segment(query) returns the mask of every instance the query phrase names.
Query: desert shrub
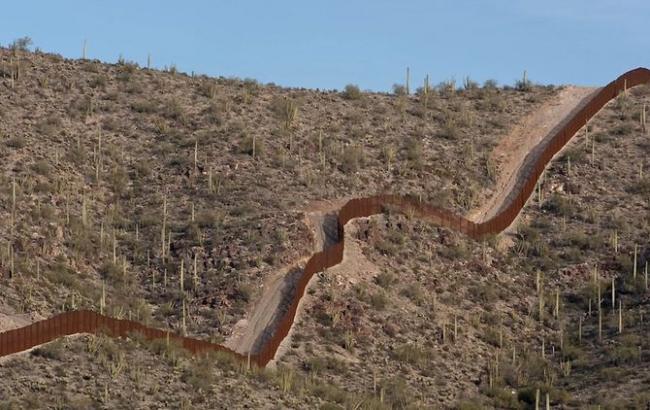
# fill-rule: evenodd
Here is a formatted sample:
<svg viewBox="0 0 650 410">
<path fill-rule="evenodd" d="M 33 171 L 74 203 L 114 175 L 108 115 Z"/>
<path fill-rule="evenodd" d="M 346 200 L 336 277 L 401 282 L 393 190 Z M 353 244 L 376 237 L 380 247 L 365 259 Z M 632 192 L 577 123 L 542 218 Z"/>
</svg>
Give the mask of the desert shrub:
<svg viewBox="0 0 650 410">
<path fill-rule="evenodd" d="M 344 173 L 352 173 L 358 171 L 364 162 L 364 155 L 363 148 L 357 145 L 351 145 L 344 149 L 340 167 Z"/>
<path fill-rule="evenodd" d="M 213 209 L 205 209 L 197 212 L 195 219 L 200 228 L 218 228 L 223 220 L 223 216 L 224 215 Z"/>
<path fill-rule="evenodd" d="M 494 90 L 488 88 L 484 93 L 484 97 L 480 104 L 480 108 L 483 109 L 494 112 L 503 112 L 506 107 L 506 100 L 501 94 Z M 502 117 L 498 116 L 493 116 L 489 121 L 490 124 L 498 128 L 503 128 L 506 126 L 503 122 Z"/>
<path fill-rule="evenodd" d="M 627 121 L 620 124 L 613 129 L 613 134 L 617 136 L 625 136 L 631 134 L 634 129 L 635 125 L 635 123 L 630 121 Z"/>
<path fill-rule="evenodd" d="M 394 256 L 398 253 L 399 249 L 398 248 L 395 244 L 388 240 L 384 239 L 379 241 L 375 243 L 375 249 L 381 253 L 383 255 L 390 256 Z"/>
<path fill-rule="evenodd" d="M 37 161 L 31 165 L 32 170 L 38 174 L 40 175 L 47 176 L 51 171 L 51 167 L 47 161 L 43 160 L 39 160 Z"/>
<path fill-rule="evenodd" d="M 521 407 L 516 394 L 515 396 L 511 388 L 505 387 L 494 386 L 492 387 L 484 387 L 481 392 L 488 397 L 492 399 L 493 408 L 502 409 L 520 409 Z"/>
<path fill-rule="evenodd" d="M 606 133 L 602 132 L 598 132 L 593 135 L 593 140 L 597 143 L 605 144 L 611 142 L 613 139 L 613 137 Z"/>
<path fill-rule="evenodd" d="M 479 84 L 468 76 L 466 76 L 463 80 L 463 88 L 467 91 L 473 91 L 479 88 Z"/>
<path fill-rule="evenodd" d="M 45 119 L 36 124 L 36 131 L 43 135 L 50 136 L 54 136 L 58 132 L 62 125 L 62 121 L 58 116 L 54 115 L 50 115 Z"/>
<path fill-rule="evenodd" d="M 419 282 L 414 282 L 407 285 L 401 290 L 400 294 L 406 297 L 412 301 L 415 305 L 420 305 L 424 302 L 425 298 L 425 293 Z"/>
<path fill-rule="evenodd" d="M 557 245 L 564 246 L 568 246 L 575 247 L 583 251 L 588 250 L 596 250 L 601 247 L 602 239 L 598 235 L 592 234 L 588 234 L 575 230 L 568 230 L 563 236 Z"/>
<path fill-rule="evenodd" d="M 171 98 L 166 101 L 164 105 L 162 110 L 162 114 L 165 118 L 177 121 L 183 123 L 185 120 L 186 113 L 184 108 L 179 101 L 175 98 Z"/>
<path fill-rule="evenodd" d="M 391 406 L 390 408 L 401 409 L 406 408 L 413 399 L 415 393 L 410 390 L 406 382 L 401 377 L 392 377 L 389 381 L 383 384 L 383 387 L 385 391 L 385 398 Z"/>
<path fill-rule="evenodd" d="M 456 83 L 454 79 L 450 79 L 450 80 L 443 81 L 438 84 L 435 88 L 442 96 L 450 96 L 454 94 L 456 90 Z"/>
<path fill-rule="evenodd" d="M 626 371 L 622 368 L 618 366 L 611 367 L 601 368 L 597 370 L 597 376 L 602 379 L 610 382 L 620 380 L 624 378 Z"/>
<path fill-rule="evenodd" d="M 108 176 L 108 182 L 113 192 L 118 196 L 122 196 L 125 192 L 128 186 L 129 182 L 129 178 L 128 174 L 124 168 L 120 167 L 114 167 L 111 172 Z"/>
<path fill-rule="evenodd" d="M 15 51 L 27 51 L 29 48 L 33 43 L 32 39 L 29 37 L 25 36 L 14 40 L 10 45 L 10 49 L 14 50 Z"/>
<path fill-rule="evenodd" d="M 59 339 L 54 341 L 38 347 L 34 349 L 31 353 L 34 356 L 42 357 L 51 360 L 59 360 L 63 357 L 64 349 L 63 339 Z"/>
<path fill-rule="evenodd" d="M 471 256 L 471 252 L 464 242 L 454 245 L 445 246 L 438 248 L 438 253 L 443 257 L 452 260 L 467 260 Z"/>
<path fill-rule="evenodd" d="M 405 146 L 406 156 L 408 160 L 417 163 L 422 162 L 423 158 L 423 146 L 422 141 L 415 137 L 411 137 L 406 141 Z"/>
<path fill-rule="evenodd" d="M 347 86 L 346 84 L 344 91 L 343 90 L 342 95 L 345 99 L 352 100 L 359 100 L 361 99 L 363 95 L 358 86 L 353 84 L 348 84 Z"/>
<path fill-rule="evenodd" d="M 562 352 L 562 356 L 565 360 L 576 361 L 581 361 L 585 357 L 585 353 L 579 346 L 570 344 L 565 342 Z"/>
<path fill-rule="evenodd" d="M 94 76 L 89 80 L 88 84 L 91 88 L 96 89 L 103 89 L 105 88 L 108 81 L 106 75 L 100 74 Z"/>
<path fill-rule="evenodd" d="M 149 114 L 157 112 L 158 108 L 157 104 L 153 101 L 149 99 L 143 99 L 132 102 L 130 106 L 133 111 L 140 113 L 145 113 Z"/>
<path fill-rule="evenodd" d="M 184 369 L 181 378 L 182 381 L 190 385 L 201 393 L 209 392 L 216 379 L 213 370 L 212 363 L 201 358 L 195 358 L 189 361 L 189 365 Z"/>
<path fill-rule="evenodd" d="M 136 173 L 139 178 L 145 178 L 151 175 L 154 165 L 149 161 L 145 159 L 141 159 L 134 162 L 133 167 Z"/>
<path fill-rule="evenodd" d="M 208 98 L 212 99 L 216 97 L 218 88 L 217 87 L 217 83 L 211 80 L 206 80 L 202 82 L 201 82 L 199 86 L 199 93 L 204 96 Z"/>
<path fill-rule="evenodd" d="M 480 282 L 476 283 L 469 287 L 469 293 L 473 301 L 479 302 L 485 304 L 490 305 L 496 302 L 499 297 L 499 293 L 495 285 L 489 282 Z"/>
<path fill-rule="evenodd" d="M 627 191 L 634 194 L 644 195 L 645 196 L 650 195 L 650 177 L 644 177 L 631 182 L 627 187 Z"/>
<path fill-rule="evenodd" d="M 442 138 L 449 140 L 457 140 L 459 133 L 458 127 L 456 123 L 452 121 L 445 121 L 442 126 L 437 135 Z"/>
<path fill-rule="evenodd" d="M 393 92 L 394 94 L 398 96 L 403 96 L 407 94 L 407 92 L 406 87 L 402 84 L 395 84 L 392 86 Z"/>
<path fill-rule="evenodd" d="M 488 79 L 484 81 L 483 87 L 484 89 L 489 90 L 495 90 L 498 88 L 498 84 L 497 80 L 493 79 Z"/>
<path fill-rule="evenodd" d="M 625 273 L 633 271 L 634 265 L 632 258 L 628 254 L 618 253 L 614 258 L 614 267 L 620 272 L 625 272 Z"/>
<path fill-rule="evenodd" d="M 396 360 L 400 362 L 407 363 L 414 366 L 419 366 L 424 364 L 429 361 L 431 356 L 431 352 L 427 350 L 423 347 L 412 343 L 407 343 L 402 345 L 395 348 L 393 352 L 393 356 Z"/>
<path fill-rule="evenodd" d="M 196 222 L 189 223 L 185 226 L 184 233 L 184 237 L 191 241 L 193 246 L 201 246 L 202 242 L 203 235 L 201 230 Z"/>
<path fill-rule="evenodd" d="M 56 208 L 50 205 L 44 204 L 32 210 L 32 218 L 38 221 L 42 221 L 44 223 L 50 223 L 56 221 Z"/>
<path fill-rule="evenodd" d="M 67 113 L 71 118 L 84 120 L 86 117 L 92 113 L 95 105 L 95 103 L 90 95 L 85 95 L 87 96 L 72 100 L 70 104 L 67 108 Z"/>
<path fill-rule="evenodd" d="M 574 204 L 567 198 L 557 193 L 555 193 L 543 204 L 542 208 L 559 216 L 564 216 L 569 217 L 573 216 L 576 212 L 576 208 Z"/>
<path fill-rule="evenodd" d="M 515 88 L 519 91 L 525 91 L 523 92 L 531 91 L 533 86 L 532 81 L 530 81 L 525 75 L 523 78 L 516 81 L 515 84 Z"/>
<path fill-rule="evenodd" d="M 386 271 L 383 271 L 375 277 L 375 283 L 385 289 L 387 289 L 397 282 L 397 279 L 394 274 L 391 273 Z"/>
<path fill-rule="evenodd" d="M 241 153 L 251 155 L 255 154 L 255 157 L 260 157 L 264 155 L 266 150 L 265 144 L 263 139 L 259 137 L 254 137 L 250 135 L 245 135 L 239 145 L 238 150 Z"/>
<path fill-rule="evenodd" d="M 118 265 L 113 263 L 110 261 L 106 261 L 100 266 L 99 271 L 100 274 L 103 278 L 112 283 L 118 283 L 122 282 L 123 278 L 123 270 Z"/>
<path fill-rule="evenodd" d="M 473 397 L 475 398 L 465 399 L 459 401 L 455 408 L 458 410 L 481 410 L 486 408 L 485 404 L 477 397 Z"/>
<path fill-rule="evenodd" d="M 45 272 L 47 277 L 52 283 L 60 285 L 69 289 L 74 289 L 78 288 L 78 282 L 75 276 L 75 272 L 66 264 L 64 260 L 59 259 Z"/>
<path fill-rule="evenodd" d="M 241 302 L 248 303 L 251 299 L 251 297 L 253 293 L 253 287 L 248 284 L 243 283 L 239 283 L 236 287 L 235 289 L 235 293 L 234 295 L 235 299 Z"/>
<path fill-rule="evenodd" d="M 271 111 L 273 112 L 277 119 L 281 121 L 285 130 L 290 130 L 294 124 L 298 115 L 298 112 L 300 104 L 296 99 L 285 97 L 275 96 L 272 100 L 270 106 Z"/>
<path fill-rule="evenodd" d="M 11 148 L 18 149 L 23 148 L 26 144 L 26 143 L 23 137 L 19 136 L 15 136 L 8 138 L 5 142 L 6 145 Z"/>
<path fill-rule="evenodd" d="M 369 302 L 372 307 L 378 310 L 381 310 L 385 308 L 388 303 L 388 297 L 387 297 L 385 292 L 383 291 L 377 291 L 379 292 L 372 293 L 369 297 Z"/>
<path fill-rule="evenodd" d="M 561 160 L 566 163 L 570 158 L 571 163 L 576 164 L 580 163 L 585 161 L 586 157 L 586 152 L 583 147 L 575 146 L 577 147 L 572 147 L 566 150 L 562 155 Z"/>
</svg>

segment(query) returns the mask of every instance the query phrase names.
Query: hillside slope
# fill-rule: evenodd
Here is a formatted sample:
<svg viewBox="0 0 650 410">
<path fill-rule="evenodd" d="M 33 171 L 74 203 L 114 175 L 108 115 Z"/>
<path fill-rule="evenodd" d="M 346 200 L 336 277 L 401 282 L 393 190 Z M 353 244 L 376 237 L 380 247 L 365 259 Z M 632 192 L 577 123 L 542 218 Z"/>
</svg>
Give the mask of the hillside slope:
<svg viewBox="0 0 650 410">
<path fill-rule="evenodd" d="M 8 99 L 2 101 L 5 173 L 5 213 L 10 227 L 2 265 L 5 311 L 22 310 L 37 316 L 55 312 L 62 301 L 68 306 L 97 306 L 106 285 L 109 311 L 179 328 L 181 306 L 187 305 L 189 333 L 221 339 L 257 294 L 255 286 L 277 270 L 290 269 L 310 247 L 310 232 L 299 221 L 304 206 L 288 198 L 331 198 L 369 194 L 383 187 L 368 175 L 387 178 L 394 192 L 416 192 L 426 198 L 449 191 L 449 197 L 435 201 L 463 213 L 481 199 L 480 188 L 490 187 L 494 173 L 487 159 L 500 134 L 483 110 L 508 107 L 503 95 L 531 109 L 544 98 L 552 98 L 552 90 L 523 92 L 475 88 L 462 93 L 438 92 L 425 112 L 418 98 L 365 95 L 360 100 L 300 90 L 285 90 L 244 82 L 190 78 L 178 74 L 141 71 L 128 64 L 106 67 L 93 62 L 62 61 L 55 56 L 3 53 L 3 74 L 18 60 L 22 69 L 18 82 L 5 81 Z M 535 301 L 524 291 L 530 283 L 529 260 L 549 278 L 586 261 L 551 252 L 551 258 L 523 227 L 518 246 L 505 251 L 488 244 L 477 245 L 448 232 L 395 214 L 363 221 L 349 233 L 377 270 L 361 278 L 325 275 L 309 308 L 317 319 L 316 336 L 299 328 L 290 351 L 277 373 L 286 406 L 301 408 L 325 404 L 404 407 L 437 405 L 448 406 L 461 397 L 478 393 L 476 385 L 487 384 L 475 401 L 498 407 L 524 405 L 532 387 L 551 391 L 552 401 L 574 405 L 600 401 L 566 371 L 567 355 L 539 362 L 533 353 L 540 338 L 550 342 L 564 326 L 565 318 L 536 326 L 532 317 Z M 361 111 L 366 134 L 339 128 L 338 150 L 327 151 L 318 128 L 308 125 L 310 98 L 329 96 L 333 105 Z M 240 98 L 247 124 L 243 130 L 209 122 L 199 112 L 200 102 L 215 99 L 219 85 Z M 489 378 L 483 377 L 481 361 L 493 354 L 492 344 L 504 348 L 504 338 L 538 368 L 548 367 L 541 377 L 530 367 L 508 379 L 488 362 Z M 632 122 L 647 94 L 645 89 L 612 103 L 619 112 L 601 126 L 598 142 L 608 142 L 608 132 L 631 137 L 638 133 Z M 365 120 L 375 114 L 371 107 L 395 104 L 400 126 L 382 137 Z M 88 65 L 99 83 L 48 88 L 56 73 Z M 564 189 L 550 184 L 542 209 L 565 213 Z M 550 282 L 566 296 L 567 320 L 582 315 L 570 293 L 582 282 L 567 282 L 565 287 Z M 39 350 L 49 366 L 81 349 L 73 345 L 50 352 Z M 644 348 L 633 332 L 620 341 L 608 333 L 615 346 Z M 626 287 L 622 265 L 604 265 L 603 279 L 617 275 Z M 111 375 L 120 360 L 120 347 L 103 361 Z M 644 364 L 644 354 L 623 357 L 632 372 Z M 589 345 L 581 375 L 593 364 L 599 347 Z M 645 188 L 634 185 L 612 196 L 629 201 L 625 195 L 643 194 Z M 149 108 L 143 109 L 131 95 L 138 95 L 138 86 L 149 94 Z M 139 76 L 162 77 L 158 95 Z M 79 95 L 89 96 L 85 110 L 59 109 L 80 100 Z M 623 299 L 644 311 L 643 291 Z M 267 236 L 285 217 L 287 229 L 272 241 Z M 199 388 L 187 403 L 209 406 Z M 635 243 L 642 237 L 621 229 L 619 237 Z M 43 94 L 38 101 L 28 94 L 30 81 Z M 507 400 L 507 388 L 519 389 L 518 401 Z M 400 152 L 390 146 L 401 136 L 407 139 Z M 111 403 L 107 392 L 103 399 L 85 398 L 80 402 Z M 291 99 L 266 98 L 268 106 L 254 104 L 275 93 Z M 18 359 L 28 375 L 34 360 Z M 49 64 L 55 65 L 52 73 L 32 75 Z M 241 383 L 276 376 L 252 375 Z M 205 97 L 186 94 L 195 85 Z M 45 100 L 47 115 L 34 116 Z M 434 156 L 452 163 L 442 170 Z M 300 185 L 290 185 L 292 178 L 307 176 Z M 578 166 L 586 154 L 573 150 Z M 120 118 L 118 125 L 106 126 L 109 117 Z M 503 351 L 497 348 L 494 363 L 501 363 Z M 318 100 L 313 105 L 318 112 L 328 104 Z M 472 132 L 486 128 L 481 142 Z M 636 218 L 644 205 L 624 216 Z M 161 236 L 169 240 L 162 258 Z M 437 333 L 436 320 L 443 322 L 439 343 Z M 78 400 L 65 396 L 62 401 L 75 406 Z M 626 399 L 642 403 L 642 396 L 629 395 Z M 509 331 L 503 329 L 504 315 L 509 316 Z M 495 316 L 484 316 L 489 309 L 501 312 Z M 633 321 L 630 332 L 643 331 Z M 97 352 L 91 337 L 88 352 Z M 468 285 L 465 299 L 457 294 Z M 211 204 L 224 213 L 215 216 Z M 204 388 L 215 390 L 218 380 Z M 154 349 L 169 359 L 171 353 Z M 187 280 L 179 285 L 181 271 Z M 28 400 L 26 390 L 18 401 Z M 147 366 L 162 366 L 155 360 Z"/>
</svg>

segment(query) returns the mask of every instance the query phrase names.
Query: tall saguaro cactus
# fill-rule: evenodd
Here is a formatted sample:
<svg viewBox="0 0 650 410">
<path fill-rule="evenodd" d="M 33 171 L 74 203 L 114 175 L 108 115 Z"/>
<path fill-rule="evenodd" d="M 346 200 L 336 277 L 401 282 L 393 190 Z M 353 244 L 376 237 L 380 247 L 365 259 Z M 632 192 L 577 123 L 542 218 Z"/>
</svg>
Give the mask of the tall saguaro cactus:
<svg viewBox="0 0 650 410">
<path fill-rule="evenodd" d="M 406 95 L 409 95 L 410 93 L 410 68 L 408 67 L 406 67 L 406 81 L 405 86 L 406 90 Z"/>
</svg>

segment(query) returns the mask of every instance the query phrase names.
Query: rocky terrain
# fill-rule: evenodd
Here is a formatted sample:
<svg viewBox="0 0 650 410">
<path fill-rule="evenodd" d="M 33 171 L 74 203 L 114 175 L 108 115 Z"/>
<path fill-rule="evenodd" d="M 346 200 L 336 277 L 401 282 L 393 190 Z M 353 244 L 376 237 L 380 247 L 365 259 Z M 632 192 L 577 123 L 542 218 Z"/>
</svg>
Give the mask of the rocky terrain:
<svg viewBox="0 0 650 410">
<path fill-rule="evenodd" d="M 466 215 L 497 193 L 500 164 L 494 157 L 495 147 L 533 113 L 556 99 L 563 89 L 520 83 L 515 87 L 479 86 L 468 79 L 458 90 L 451 82 L 422 88 L 414 95 L 368 93 L 349 85 L 344 91 L 289 89 L 242 80 L 143 69 L 127 61 L 110 64 L 14 49 L 0 49 L 0 150 L 2 174 L 0 213 L 5 229 L 0 230 L 0 332 L 64 310 L 87 307 L 218 342 L 228 339 L 239 321 L 250 317 L 270 278 L 287 275 L 325 240 L 308 220 L 320 203 L 382 192 L 419 194 L 424 200 Z M 128 342 L 86 335 L 64 339 L 0 361 L 0 406 L 74 408 L 527 408 L 534 406 L 536 394 L 559 408 L 642 408 L 647 401 L 647 286 L 645 280 L 648 186 L 644 170 L 648 136 L 638 119 L 650 97 L 649 87 L 637 87 L 608 105 L 552 164 L 513 232 L 479 243 L 397 212 L 351 222 L 345 262 L 322 275 L 310 289 L 289 344 L 273 370 L 249 370 L 227 357 L 193 358 L 174 346 L 141 341 L 136 334 Z"/>
</svg>

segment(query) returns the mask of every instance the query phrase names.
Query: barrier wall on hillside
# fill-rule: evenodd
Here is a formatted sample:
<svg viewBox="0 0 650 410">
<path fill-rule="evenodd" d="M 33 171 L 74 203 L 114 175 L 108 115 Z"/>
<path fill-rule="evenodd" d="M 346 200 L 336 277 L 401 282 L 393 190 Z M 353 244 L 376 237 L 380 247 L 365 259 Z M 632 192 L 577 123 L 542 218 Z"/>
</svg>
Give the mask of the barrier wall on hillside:
<svg viewBox="0 0 650 410">
<path fill-rule="evenodd" d="M 220 351 L 228 352 L 243 360 L 249 359 L 260 367 L 266 366 L 275 356 L 278 349 L 289 333 L 308 283 L 314 275 L 341 262 L 344 250 L 344 227 L 351 219 L 379 214 L 388 206 L 411 210 L 418 215 L 426 218 L 436 224 L 465 234 L 475 239 L 499 233 L 511 225 L 532 193 L 539 178 L 550 161 L 583 126 L 608 102 L 624 90 L 650 81 L 650 69 L 638 68 L 624 74 L 597 92 L 587 103 L 574 113 L 547 139 L 540 155 L 519 173 L 516 183 L 502 208 L 493 218 L 478 224 L 451 212 L 422 202 L 415 198 L 392 195 L 381 195 L 350 200 L 339 210 L 338 217 L 339 242 L 324 251 L 316 253 L 309 259 L 298 282 L 289 308 L 279 322 L 271 337 L 265 342 L 258 353 L 248 357 L 233 351 L 221 345 L 176 335 L 166 331 L 148 327 L 134 321 L 115 319 L 87 310 L 66 312 L 22 328 L 11 330 L 0 334 L 0 357 L 26 350 L 61 337 L 78 333 L 102 333 L 115 337 L 124 337 L 133 332 L 139 332 L 149 340 L 168 338 L 179 343 L 191 352 Z"/>
<path fill-rule="evenodd" d="M 194 354 L 207 351 L 223 351 L 234 355 L 243 360 L 246 357 L 221 345 L 187 337 L 183 337 L 164 330 L 148 327 L 137 322 L 129 320 L 116 319 L 88 310 L 77 310 L 65 312 L 21 328 L 11 330 L 0 334 L 0 357 L 23 351 L 42 344 L 52 341 L 61 337 L 81 333 L 104 334 L 113 337 L 124 337 L 133 333 L 139 333 L 148 340 L 163 339 L 176 343 Z"/>
</svg>

